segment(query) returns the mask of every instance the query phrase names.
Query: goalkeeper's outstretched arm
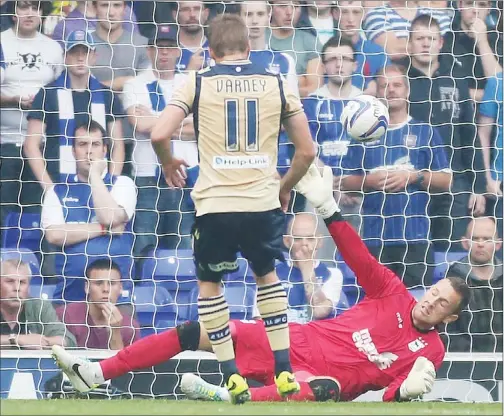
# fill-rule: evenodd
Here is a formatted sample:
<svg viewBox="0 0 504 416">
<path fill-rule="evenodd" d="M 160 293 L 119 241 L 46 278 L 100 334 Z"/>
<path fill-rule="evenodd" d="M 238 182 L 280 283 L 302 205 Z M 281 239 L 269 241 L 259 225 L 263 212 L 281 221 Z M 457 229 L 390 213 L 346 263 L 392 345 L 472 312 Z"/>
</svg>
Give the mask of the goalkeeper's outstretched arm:
<svg viewBox="0 0 504 416">
<path fill-rule="evenodd" d="M 316 209 L 318 214 L 324 218 L 329 231 L 345 262 L 354 272 L 360 284 L 364 289 L 367 297 L 380 297 L 398 290 L 406 290 L 395 274 L 377 261 L 370 253 L 360 237 L 348 223 L 341 216 L 339 207 L 333 197 L 333 177 L 331 169 L 327 165 L 323 167 L 322 176 L 318 167 L 312 164 L 307 173 L 297 184 L 296 189 L 306 197 Z"/>
</svg>

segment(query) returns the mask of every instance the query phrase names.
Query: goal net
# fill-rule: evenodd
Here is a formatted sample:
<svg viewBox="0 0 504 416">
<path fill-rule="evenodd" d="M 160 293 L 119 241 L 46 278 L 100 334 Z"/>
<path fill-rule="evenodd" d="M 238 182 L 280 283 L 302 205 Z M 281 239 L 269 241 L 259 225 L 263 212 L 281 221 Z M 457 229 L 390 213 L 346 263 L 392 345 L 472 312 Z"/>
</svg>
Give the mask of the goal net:
<svg viewBox="0 0 504 416">
<path fill-rule="evenodd" d="M 422 1 L 406 6 L 401 1 L 274 1 L 102 2 L 5 2 L 0 6 L 2 38 L 0 48 L 2 102 L 0 127 L 1 165 L 1 194 L 2 398 L 61 397 L 72 393 L 49 356 L 50 344 L 64 341 L 77 355 L 98 361 L 139 339 L 198 318 L 196 270 L 193 259 L 191 230 L 195 213 L 190 193 L 198 175 L 197 127 L 206 121 L 188 116 L 172 138 L 172 153 L 188 163 L 185 189 L 169 189 L 149 138 L 157 119 L 189 71 L 213 65 L 206 36 L 209 21 L 220 13 L 240 13 L 249 27 L 250 60 L 282 75 L 303 104 L 320 162 L 333 168 L 335 192 L 344 216 L 359 233 L 373 255 L 400 277 L 417 299 L 448 273 L 466 279 L 474 296 L 458 322 L 440 328 L 448 353 L 432 393 L 424 399 L 471 402 L 502 401 L 502 36 L 501 3 L 493 1 Z M 284 234 L 286 264 L 277 264 L 277 272 L 289 295 L 289 320 L 302 323 L 336 316 L 358 303 L 366 294 L 336 248 L 323 223 L 301 194 L 293 192 L 287 215 Z M 182 372 L 197 372 L 213 383 L 222 382 L 213 354 L 184 353 L 169 362 L 116 379 L 94 396 L 183 398 L 178 386 Z M 350 138 L 339 119 L 345 104 L 362 94 L 377 96 L 389 105 L 389 129 L 385 137 L 364 144 Z M 249 263 L 239 254 L 238 271 L 224 276 L 223 287 L 232 319 L 249 320 L 257 317 L 255 280 Z M 248 137 L 262 127 L 253 106 L 247 105 L 247 126 L 228 125 L 225 141 L 229 149 L 243 141 L 251 152 L 257 144 Z M 278 172 L 283 176 L 293 160 L 294 148 L 284 130 L 279 131 Z M 236 120 L 236 108 L 230 105 L 222 123 Z M 332 305 L 322 313 L 315 292 Z M 357 400 L 380 400 L 381 392 L 364 395 Z"/>
</svg>

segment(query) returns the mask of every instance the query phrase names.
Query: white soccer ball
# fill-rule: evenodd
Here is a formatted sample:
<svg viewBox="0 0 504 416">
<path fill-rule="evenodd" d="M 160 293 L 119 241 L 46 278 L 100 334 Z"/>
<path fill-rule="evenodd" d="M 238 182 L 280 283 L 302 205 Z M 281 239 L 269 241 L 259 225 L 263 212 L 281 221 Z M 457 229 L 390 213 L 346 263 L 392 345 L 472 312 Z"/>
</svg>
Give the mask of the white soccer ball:
<svg viewBox="0 0 504 416">
<path fill-rule="evenodd" d="M 387 107 L 377 98 L 369 95 L 361 95 L 348 102 L 342 112 L 340 120 L 345 130 L 350 137 L 358 141 L 365 142 L 376 140 L 380 138 L 386 133 L 389 122 L 389 115 Z"/>
</svg>

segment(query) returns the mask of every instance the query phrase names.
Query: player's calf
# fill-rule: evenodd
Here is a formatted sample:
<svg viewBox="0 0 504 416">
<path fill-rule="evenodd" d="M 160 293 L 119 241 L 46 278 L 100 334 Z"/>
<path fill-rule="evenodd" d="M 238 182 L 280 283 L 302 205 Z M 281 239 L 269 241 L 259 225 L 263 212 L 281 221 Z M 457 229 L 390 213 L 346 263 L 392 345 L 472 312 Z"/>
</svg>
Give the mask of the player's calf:
<svg viewBox="0 0 504 416">
<path fill-rule="evenodd" d="M 287 313 L 288 307 L 287 295 L 285 289 L 277 278 L 273 283 L 258 285 L 257 292 L 257 307 L 261 315 L 269 342 L 275 358 L 275 374 L 277 377 L 283 372 L 292 372 L 289 355 L 290 341 Z"/>
<path fill-rule="evenodd" d="M 209 273 L 203 273 L 200 267 L 198 277 L 200 280 L 200 295 L 198 299 L 198 309 L 200 322 L 206 331 L 210 343 L 220 365 L 220 368 L 224 376 L 224 381 L 231 397 L 232 404 L 240 404 L 250 400 L 250 394 L 248 385 L 244 378 L 240 375 L 237 368 L 229 323 L 230 317 L 229 309 L 226 301 L 221 291 L 220 285 L 214 281 L 217 276 L 220 282 L 220 274 L 215 272 Z"/>
</svg>

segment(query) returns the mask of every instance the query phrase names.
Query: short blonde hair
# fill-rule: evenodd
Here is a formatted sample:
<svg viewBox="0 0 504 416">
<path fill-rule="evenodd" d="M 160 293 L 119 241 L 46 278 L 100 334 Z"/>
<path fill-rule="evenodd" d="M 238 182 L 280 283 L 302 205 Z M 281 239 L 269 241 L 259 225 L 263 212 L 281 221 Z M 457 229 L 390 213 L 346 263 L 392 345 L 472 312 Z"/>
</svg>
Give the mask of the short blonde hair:
<svg viewBox="0 0 504 416">
<path fill-rule="evenodd" d="M 210 23 L 208 30 L 208 36 L 209 46 L 213 51 L 217 58 L 221 58 L 229 54 L 236 53 L 246 53 L 249 47 L 248 30 L 243 18 L 236 14 L 223 14 L 214 18 Z"/>
<path fill-rule="evenodd" d="M 28 263 L 25 262 L 21 259 L 8 259 L 0 261 L 0 277 L 4 277 L 4 269 L 7 265 L 8 266 L 12 268 L 17 272 L 20 268 L 25 267 L 28 272 L 30 278 L 31 276 L 31 269 Z"/>
</svg>

